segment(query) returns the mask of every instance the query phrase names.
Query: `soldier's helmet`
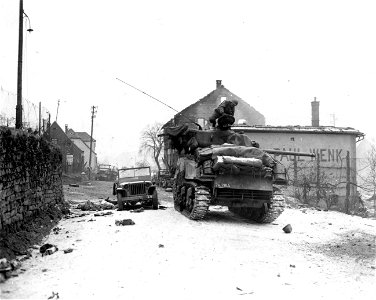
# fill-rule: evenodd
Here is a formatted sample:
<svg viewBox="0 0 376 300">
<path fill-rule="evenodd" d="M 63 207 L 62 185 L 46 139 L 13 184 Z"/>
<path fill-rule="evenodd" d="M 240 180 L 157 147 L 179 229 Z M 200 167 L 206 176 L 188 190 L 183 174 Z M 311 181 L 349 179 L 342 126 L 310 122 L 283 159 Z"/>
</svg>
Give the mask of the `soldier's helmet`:
<svg viewBox="0 0 376 300">
<path fill-rule="evenodd" d="M 232 99 L 231 101 L 235 106 L 238 105 L 238 101 L 236 99 Z"/>
</svg>

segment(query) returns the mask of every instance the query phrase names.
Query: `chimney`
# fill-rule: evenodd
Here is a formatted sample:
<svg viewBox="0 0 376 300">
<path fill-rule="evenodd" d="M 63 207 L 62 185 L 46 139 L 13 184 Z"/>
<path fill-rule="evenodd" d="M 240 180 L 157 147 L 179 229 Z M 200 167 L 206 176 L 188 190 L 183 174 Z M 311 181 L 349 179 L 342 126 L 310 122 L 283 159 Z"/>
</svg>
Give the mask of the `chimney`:
<svg viewBox="0 0 376 300">
<path fill-rule="evenodd" d="M 221 87 L 222 85 L 222 80 L 216 80 L 216 87 L 217 89 Z"/>
<path fill-rule="evenodd" d="M 65 134 L 69 133 L 68 132 L 68 124 L 65 124 Z"/>
<path fill-rule="evenodd" d="M 314 101 L 311 102 L 312 114 L 312 126 L 314 127 L 318 127 L 320 126 L 319 121 L 319 101 L 316 101 L 316 97 L 314 97 Z"/>
</svg>

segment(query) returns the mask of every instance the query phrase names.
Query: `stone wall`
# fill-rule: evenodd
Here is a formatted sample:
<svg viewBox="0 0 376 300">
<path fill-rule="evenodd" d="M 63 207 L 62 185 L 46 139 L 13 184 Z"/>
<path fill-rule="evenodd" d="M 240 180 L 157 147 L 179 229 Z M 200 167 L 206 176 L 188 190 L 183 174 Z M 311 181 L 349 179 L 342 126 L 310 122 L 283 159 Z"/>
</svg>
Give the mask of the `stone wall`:
<svg viewBox="0 0 376 300">
<path fill-rule="evenodd" d="M 34 216 L 52 207 L 63 204 L 64 200 L 62 184 L 62 156 L 60 150 L 50 143 L 44 138 L 34 134 L 21 131 L 11 130 L 5 127 L 0 127 L 0 232 L 16 231 L 26 222 L 32 220 Z"/>
</svg>

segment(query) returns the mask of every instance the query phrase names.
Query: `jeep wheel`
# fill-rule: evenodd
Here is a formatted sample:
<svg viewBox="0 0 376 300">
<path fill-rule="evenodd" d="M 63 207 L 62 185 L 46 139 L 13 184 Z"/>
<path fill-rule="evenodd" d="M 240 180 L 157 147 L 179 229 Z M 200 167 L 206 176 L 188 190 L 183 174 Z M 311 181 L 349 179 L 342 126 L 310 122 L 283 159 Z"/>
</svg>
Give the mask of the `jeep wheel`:
<svg viewBox="0 0 376 300">
<path fill-rule="evenodd" d="M 124 203 L 121 198 L 122 198 L 121 194 L 119 193 L 117 193 L 117 197 L 118 209 L 119 211 L 124 210 Z"/>
<path fill-rule="evenodd" d="M 158 209 L 158 199 L 157 190 L 154 190 L 153 194 L 152 195 L 152 208 L 156 210 Z"/>
</svg>

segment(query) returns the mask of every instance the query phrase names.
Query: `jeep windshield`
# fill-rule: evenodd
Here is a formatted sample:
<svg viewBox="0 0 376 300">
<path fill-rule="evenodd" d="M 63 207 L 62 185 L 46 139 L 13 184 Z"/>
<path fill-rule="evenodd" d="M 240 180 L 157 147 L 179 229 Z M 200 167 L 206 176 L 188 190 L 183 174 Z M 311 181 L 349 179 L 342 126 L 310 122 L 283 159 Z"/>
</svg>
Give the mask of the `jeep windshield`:
<svg viewBox="0 0 376 300">
<path fill-rule="evenodd" d="M 151 174 L 150 167 L 144 167 L 140 168 L 135 168 L 119 169 L 119 181 L 123 181 L 121 182 L 128 181 L 151 181 Z"/>
</svg>

